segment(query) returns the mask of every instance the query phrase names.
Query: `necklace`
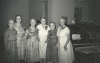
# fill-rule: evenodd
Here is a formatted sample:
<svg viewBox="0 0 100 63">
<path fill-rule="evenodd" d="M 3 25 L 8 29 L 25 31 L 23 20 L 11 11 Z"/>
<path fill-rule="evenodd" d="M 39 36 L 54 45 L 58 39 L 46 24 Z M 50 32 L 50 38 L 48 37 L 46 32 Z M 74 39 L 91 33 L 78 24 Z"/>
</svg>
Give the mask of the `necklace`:
<svg viewBox="0 0 100 63">
<path fill-rule="evenodd" d="M 36 28 L 31 26 L 30 29 L 31 32 L 34 32 Z"/>
<path fill-rule="evenodd" d="M 67 26 L 63 25 L 65 26 L 61 26 L 61 29 L 63 29 Z"/>
</svg>

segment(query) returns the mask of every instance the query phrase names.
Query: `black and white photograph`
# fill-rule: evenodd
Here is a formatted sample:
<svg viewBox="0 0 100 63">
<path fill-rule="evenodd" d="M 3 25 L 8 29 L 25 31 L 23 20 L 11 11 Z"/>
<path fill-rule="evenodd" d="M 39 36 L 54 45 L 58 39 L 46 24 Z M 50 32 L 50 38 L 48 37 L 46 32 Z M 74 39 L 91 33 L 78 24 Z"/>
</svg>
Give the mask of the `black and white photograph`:
<svg viewBox="0 0 100 63">
<path fill-rule="evenodd" d="M 0 63 L 100 63 L 100 0 L 0 0 Z"/>
</svg>

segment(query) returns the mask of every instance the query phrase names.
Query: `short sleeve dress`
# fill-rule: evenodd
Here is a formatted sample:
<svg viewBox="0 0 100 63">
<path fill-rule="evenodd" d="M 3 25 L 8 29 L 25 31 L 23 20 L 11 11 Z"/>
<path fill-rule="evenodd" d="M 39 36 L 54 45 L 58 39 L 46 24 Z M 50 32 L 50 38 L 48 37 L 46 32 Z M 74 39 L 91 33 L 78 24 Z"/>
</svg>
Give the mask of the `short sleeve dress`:
<svg viewBox="0 0 100 63">
<path fill-rule="evenodd" d="M 67 40 L 67 34 L 70 34 L 70 31 L 68 27 L 66 27 L 63 29 L 62 30 L 60 26 L 58 29 L 58 34 L 57 32 L 58 38 L 59 48 L 58 46 L 59 50 L 58 48 L 58 53 L 59 63 L 72 63 L 74 59 L 74 56 L 73 49 L 71 41 L 70 40 L 67 46 L 67 51 L 64 50 L 64 46 Z"/>
</svg>

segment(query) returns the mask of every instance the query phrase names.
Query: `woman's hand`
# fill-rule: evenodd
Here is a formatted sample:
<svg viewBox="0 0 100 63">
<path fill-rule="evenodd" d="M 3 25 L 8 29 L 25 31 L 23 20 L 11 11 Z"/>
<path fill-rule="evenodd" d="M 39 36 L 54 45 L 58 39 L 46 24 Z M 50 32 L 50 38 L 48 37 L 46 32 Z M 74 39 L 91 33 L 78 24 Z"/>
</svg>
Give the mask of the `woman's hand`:
<svg viewBox="0 0 100 63">
<path fill-rule="evenodd" d="M 46 40 L 45 43 L 48 43 L 48 40 Z"/>
<path fill-rule="evenodd" d="M 56 45 L 57 49 L 58 47 L 58 42 Z"/>
<path fill-rule="evenodd" d="M 67 45 L 65 43 L 64 50 L 67 51 Z"/>
</svg>

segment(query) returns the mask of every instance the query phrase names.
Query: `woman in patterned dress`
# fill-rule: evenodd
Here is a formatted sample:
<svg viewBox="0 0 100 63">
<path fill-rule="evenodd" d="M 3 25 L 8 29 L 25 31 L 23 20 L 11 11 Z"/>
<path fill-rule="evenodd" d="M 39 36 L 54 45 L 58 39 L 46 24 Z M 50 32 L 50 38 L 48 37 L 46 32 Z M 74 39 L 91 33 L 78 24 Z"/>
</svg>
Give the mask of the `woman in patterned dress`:
<svg viewBox="0 0 100 63">
<path fill-rule="evenodd" d="M 9 22 L 9 26 L 8 24 L 9 27 L 6 31 L 4 37 L 5 51 L 5 63 L 19 63 L 18 55 L 17 42 L 16 31 L 14 29 L 14 22 L 15 21 L 11 20 Z"/>
<path fill-rule="evenodd" d="M 65 19 L 61 18 L 63 19 L 60 19 L 60 25 L 61 25 L 58 29 L 58 30 L 57 34 L 59 43 L 59 47 L 58 52 L 59 50 L 58 54 L 59 56 L 58 55 L 59 59 L 59 63 L 73 63 L 74 57 L 73 49 L 72 44 L 70 40 L 70 32 L 69 28 L 65 26 Z"/>
<path fill-rule="evenodd" d="M 25 51 L 25 46 L 24 48 L 25 44 L 25 40 L 24 36 L 25 34 L 24 27 L 22 27 L 21 19 L 22 21 L 22 19 L 20 15 L 17 15 L 16 18 L 15 29 L 17 32 L 17 41 L 18 53 L 19 60 L 24 60 L 26 58 L 24 57 Z"/>
<path fill-rule="evenodd" d="M 52 30 L 48 31 L 47 44 L 46 57 L 46 61 L 49 63 L 58 63 L 58 50 L 57 45 L 58 41 L 57 34 L 56 26 L 55 22 L 51 22 L 50 25 L 50 29 Z"/>
<path fill-rule="evenodd" d="M 36 20 L 32 19 L 31 18 L 30 23 L 31 25 L 29 29 L 26 30 L 25 36 L 27 40 L 26 51 L 26 61 L 27 63 L 31 63 L 38 62 L 40 60 L 39 53 L 39 43 L 38 30 L 35 26 L 36 24 Z"/>
</svg>

